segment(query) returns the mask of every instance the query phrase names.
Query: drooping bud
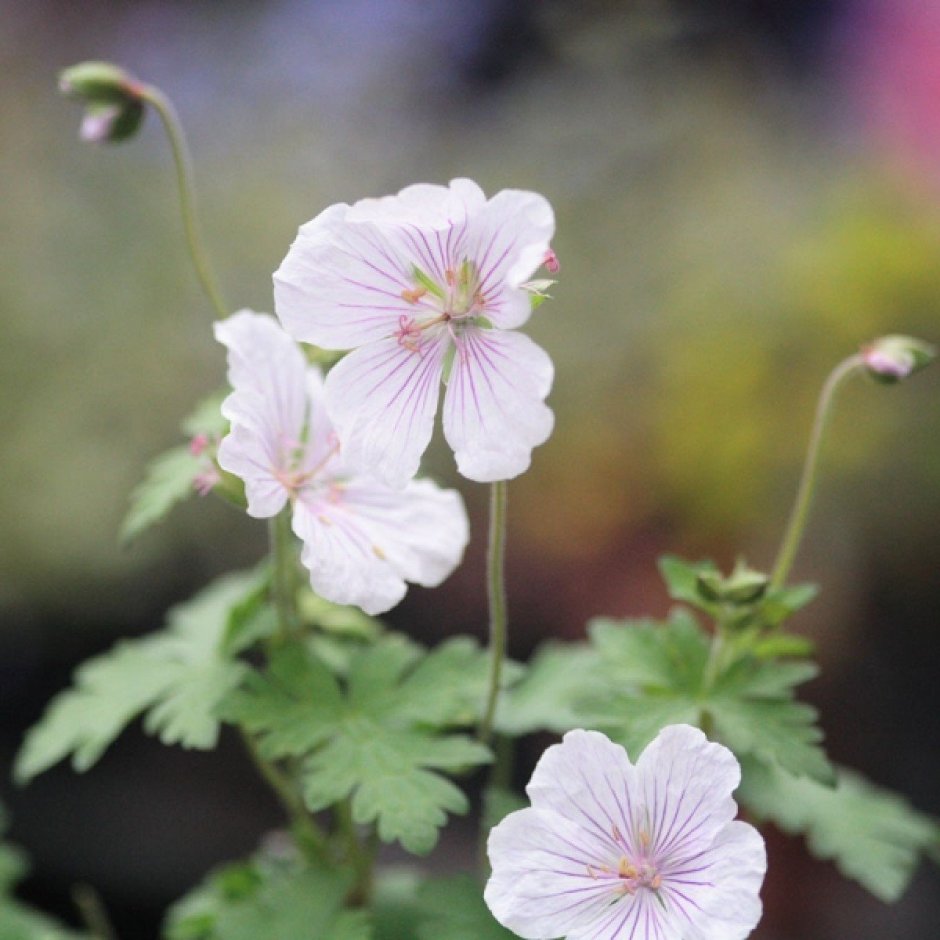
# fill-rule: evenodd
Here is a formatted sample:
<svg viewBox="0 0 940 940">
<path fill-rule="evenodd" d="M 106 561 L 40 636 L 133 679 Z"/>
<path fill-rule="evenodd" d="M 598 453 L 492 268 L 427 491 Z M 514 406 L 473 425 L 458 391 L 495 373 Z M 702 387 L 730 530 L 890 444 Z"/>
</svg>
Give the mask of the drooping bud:
<svg viewBox="0 0 940 940">
<path fill-rule="evenodd" d="M 145 103 L 140 83 L 123 69 L 106 62 L 84 62 L 66 69 L 59 76 L 59 87 L 64 95 L 86 103 L 86 111 L 81 126 L 80 135 L 82 140 L 97 143 L 122 141 L 134 136 L 139 128 L 145 112 Z"/>
<path fill-rule="evenodd" d="M 879 338 L 862 348 L 861 355 L 869 375 L 877 381 L 887 384 L 899 382 L 928 365 L 936 357 L 936 347 L 915 338 L 903 335 L 889 335 Z"/>
</svg>

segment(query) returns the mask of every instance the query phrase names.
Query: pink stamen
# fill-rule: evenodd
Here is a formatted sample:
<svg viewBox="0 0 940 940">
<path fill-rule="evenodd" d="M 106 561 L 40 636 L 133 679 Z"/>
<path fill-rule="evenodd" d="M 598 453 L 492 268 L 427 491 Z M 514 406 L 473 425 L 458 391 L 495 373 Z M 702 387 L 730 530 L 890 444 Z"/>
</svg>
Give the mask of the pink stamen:
<svg viewBox="0 0 940 940">
<path fill-rule="evenodd" d="M 193 486 L 198 495 L 202 497 L 206 496 L 212 491 L 215 486 L 221 482 L 221 475 L 216 467 L 212 465 L 194 476 L 193 481 Z"/>
<path fill-rule="evenodd" d="M 192 456 L 197 457 L 201 456 L 209 445 L 209 437 L 205 434 L 200 433 L 194 436 L 191 440 L 189 446 L 189 451 Z"/>
<path fill-rule="evenodd" d="M 422 353 L 422 343 L 421 338 L 422 328 L 416 324 L 414 318 L 403 314 L 398 317 L 399 328 L 395 334 L 398 344 L 411 352 Z"/>
<path fill-rule="evenodd" d="M 543 263 L 548 272 L 554 274 L 559 272 L 560 266 L 557 256 L 553 250 L 550 247 L 546 252 Z"/>
</svg>

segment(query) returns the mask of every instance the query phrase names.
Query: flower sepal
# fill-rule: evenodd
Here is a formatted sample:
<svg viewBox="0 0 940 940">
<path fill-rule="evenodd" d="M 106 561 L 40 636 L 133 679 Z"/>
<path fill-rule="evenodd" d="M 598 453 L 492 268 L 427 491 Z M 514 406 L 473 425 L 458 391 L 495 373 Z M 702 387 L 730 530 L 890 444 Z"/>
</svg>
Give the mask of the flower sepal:
<svg viewBox="0 0 940 940">
<path fill-rule="evenodd" d="M 862 348 L 861 353 L 863 362 L 869 376 L 882 384 L 895 384 L 926 367 L 936 356 L 936 347 L 919 339 L 905 335 L 895 334 L 881 337 Z"/>
</svg>

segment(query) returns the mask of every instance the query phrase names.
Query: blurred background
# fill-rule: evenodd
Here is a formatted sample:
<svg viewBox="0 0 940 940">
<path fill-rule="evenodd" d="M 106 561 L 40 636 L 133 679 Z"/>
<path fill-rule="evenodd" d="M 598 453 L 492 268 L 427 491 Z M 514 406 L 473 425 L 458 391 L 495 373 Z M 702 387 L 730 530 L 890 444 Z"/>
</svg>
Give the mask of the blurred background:
<svg viewBox="0 0 940 940">
<path fill-rule="evenodd" d="M 179 440 L 178 421 L 224 378 L 224 358 L 184 249 L 170 155 L 155 119 L 126 147 L 98 148 L 77 143 L 78 107 L 56 95 L 57 70 L 88 57 L 116 60 L 173 97 L 192 138 L 205 232 L 227 295 L 235 305 L 271 310 L 271 277 L 300 225 L 329 204 L 467 174 L 491 193 L 506 186 L 543 191 L 557 208 L 560 282 L 527 329 L 556 361 L 556 432 L 511 490 L 509 567 L 513 652 L 524 657 L 543 636 L 581 637 L 591 615 L 663 614 L 669 606 L 654 565 L 661 551 L 769 567 L 793 495 L 817 391 L 830 367 L 880 332 L 907 332 L 940 341 L 940 5 L 926 0 L 279 0 L 261 2 L 0 0 L 0 318 L 0 462 L 0 795 L 35 866 L 23 895 L 73 919 L 69 886 L 90 881 L 103 895 L 125 940 L 156 937 L 160 912 L 214 864 L 248 853 L 279 814 L 232 740 L 212 755 L 171 750 L 132 732 L 84 777 L 61 767 L 16 791 L 7 772 L 22 735 L 80 660 L 161 625 L 164 611 L 225 569 L 250 565 L 265 552 L 265 528 L 211 499 L 193 501 L 126 550 L 115 534 L 147 459 Z M 798 628 L 818 642 L 824 673 L 805 693 L 821 707 L 831 755 L 938 813 L 937 606 L 940 589 L 940 369 L 895 389 L 858 380 L 841 395 L 826 445 L 821 488 L 796 574 L 821 583 L 821 599 L 799 616 Z M 924 940 L 940 922 L 937 872 L 923 869 L 900 904 L 887 908 L 806 855 L 797 839 L 770 836 L 771 866 L 758 940 Z M 482 635 L 486 488 L 457 479 L 450 454 L 438 446 L 427 468 L 466 494 L 475 531 L 465 565 L 437 592 L 414 589 L 389 621 L 426 640 L 467 630 Z M 459 831 L 442 849 L 442 865 L 459 865 Z"/>
</svg>

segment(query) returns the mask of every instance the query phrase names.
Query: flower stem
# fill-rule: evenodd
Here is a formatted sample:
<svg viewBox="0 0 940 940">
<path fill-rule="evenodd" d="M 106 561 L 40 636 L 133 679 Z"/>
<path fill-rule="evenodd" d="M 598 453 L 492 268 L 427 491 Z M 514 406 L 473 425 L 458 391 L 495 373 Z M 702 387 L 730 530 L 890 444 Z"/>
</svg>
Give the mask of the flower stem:
<svg viewBox="0 0 940 940">
<path fill-rule="evenodd" d="M 486 743 L 491 736 L 501 682 L 502 666 L 505 657 L 507 644 L 507 617 L 504 566 L 508 496 L 508 482 L 504 480 L 491 483 L 488 551 L 487 556 L 487 583 L 490 618 L 490 655 L 491 659 L 488 694 L 484 712 L 478 731 L 478 739 Z"/>
<path fill-rule="evenodd" d="M 88 884 L 78 884 L 72 890 L 72 898 L 87 929 L 94 940 L 117 940 L 117 935 L 111 923 L 102 901 L 96 890 Z"/>
<path fill-rule="evenodd" d="M 783 541 L 779 550 L 770 581 L 770 588 L 779 588 L 785 584 L 799 547 L 807 521 L 816 480 L 821 444 L 835 394 L 845 379 L 864 364 L 861 355 L 856 354 L 845 359 L 830 373 L 823 386 L 818 402 L 808 448 L 797 493 Z"/>
<path fill-rule="evenodd" d="M 378 843 L 377 834 L 374 827 L 365 842 L 360 839 L 352 814 L 351 800 L 347 797 L 336 804 L 334 808 L 334 814 L 339 832 L 346 844 L 347 860 L 355 873 L 355 880 L 347 897 L 347 903 L 354 907 L 363 907 L 368 905 L 371 898 L 373 883 L 373 872 Z"/>
<path fill-rule="evenodd" d="M 191 157 L 183 128 L 172 102 L 161 90 L 153 86 L 145 85 L 139 89 L 139 96 L 154 108 L 161 120 L 168 138 L 174 158 L 184 227 L 189 250 L 198 278 L 218 317 L 226 317 L 230 311 L 223 299 L 205 250 L 196 212 L 194 176 Z"/>
<path fill-rule="evenodd" d="M 278 628 L 278 637 L 281 642 L 296 634 L 298 621 L 295 584 L 295 561 L 289 512 L 283 511 L 269 521 L 269 535 L 273 568 L 272 583 L 273 598 L 277 612 Z"/>
<path fill-rule="evenodd" d="M 326 837 L 306 808 L 294 784 L 277 765 L 262 756 L 253 737 L 242 727 L 241 732 L 246 750 L 258 772 L 276 795 L 286 812 L 291 822 L 298 843 L 308 856 L 322 858 L 327 848 L 327 841 Z"/>
</svg>

